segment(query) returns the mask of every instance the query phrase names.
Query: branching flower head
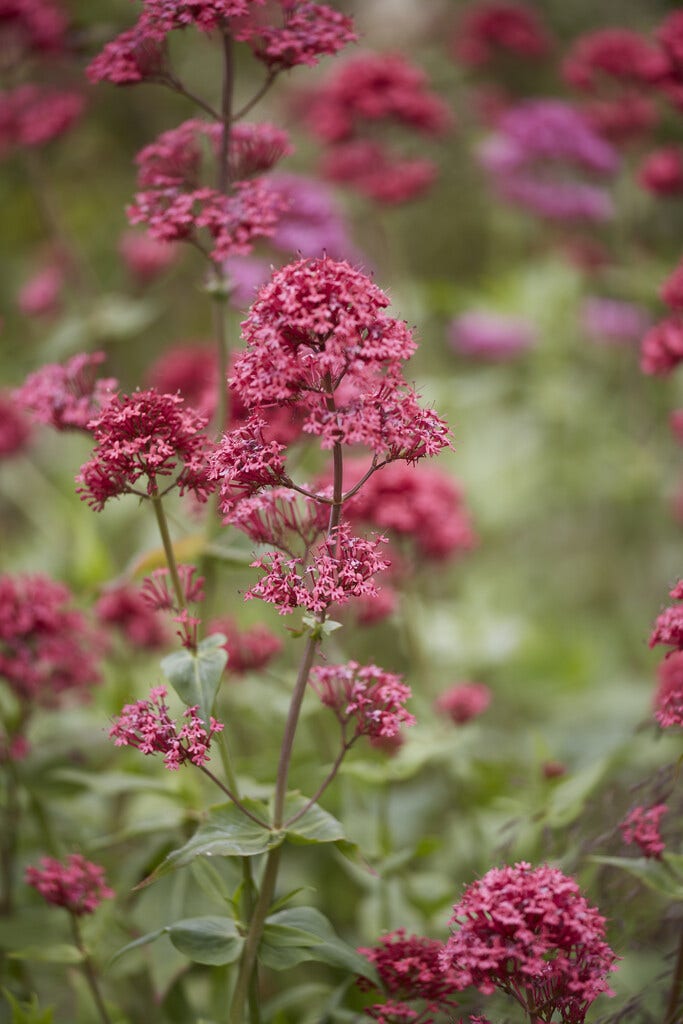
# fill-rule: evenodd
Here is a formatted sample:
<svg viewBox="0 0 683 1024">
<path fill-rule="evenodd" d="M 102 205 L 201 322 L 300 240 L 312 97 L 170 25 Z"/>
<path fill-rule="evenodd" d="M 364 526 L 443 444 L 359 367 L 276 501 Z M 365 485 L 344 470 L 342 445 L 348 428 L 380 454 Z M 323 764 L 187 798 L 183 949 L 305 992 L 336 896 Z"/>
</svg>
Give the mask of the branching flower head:
<svg viewBox="0 0 683 1024">
<path fill-rule="evenodd" d="M 167 639 L 167 634 L 159 617 L 146 601 L 140 590 L 130 585 L 123 584 L 110 587 L 103 593 L 96 603 L 95 612 L 100 622 L 116 627 L 132 646 L 143 649 L 155 649 L 163 646 Z"/>
<path fill-rule="evenodd" d="M 512 867 L 495 868 L 467 887 L 460 902 L 455 905 L 451 923 L 455 928 L 442 953 L 442 968 L 453 971 L 460 986 L 474 985 L 487 995 L 499 990 L 511 996 L 540 1021 L 551 1022 L 556 1013 L 561 1024 L 583 1024 L 588 1008 L 600 993 L 611 994 L 607 980 L 617 958 L 605 941 L 605 920 L 586 900 L 574 879 L 549 866 L 534 867 L 521 861 Z"/>
<path fill-rule="evenodd" d="M 352 535 L 347 524 L 342 524 L 318 546 L 307 566 L 301 557 L 288 557 L 278 552 L 269 552 L 251 565 L 264 570 L 264 575 L 245 595 L 246 599 L 259 598 L 278 607 L 280 614 L 287 614 L 299 607 L 318 614 L 334 605 L 345 604 L 350 598 L 377 594 L 374 576 L 388 567 L 390 563 L 380 555 L 379 546 L 387 540 L 381 536 L 370 540 Z"/>
<path fill-rule="evenodd" d="M 643 373 L 650 375 L 669 375 L 683 360 L 683 317 L 675 315 L 662 320 L 648 330 L 642 341 L 640 366 Z"/>
<path fill-rule="evenodd" d="M 211 717 L 209 730 L 198 716 L 197 706 L 186 708 L 183 714 L 184 722 L 180 725 L 171 718 L 165 699 L 168 693 L 164 687 L 152 688 L 149 699 L 125 706 L 109 732 L 116 746 L 133 746 L 146 755 L 160 753 L 164 754 L 164 764 L 172 771 L 189 762 L 201 767 L 209 760 L 209 748 L 214 735 L 223 730 L 224 725 Z"/>
<path fill-rule="evenodd" d="M 345 664 L 315 667 L 311 673 L 311 683 L 325 705 L 330 707 L 344 725 L 353 722 L 355 727 L 355 736 L 365 735 L 371 738 L 391 738 L 397 735 L 403 725 L 414 725 L 416 720 L 403 705 L 412 695 L 409 687 L 403 683 L 401 677 L 373 665 L 363 666 L 353 660 Z"/>
<path fill-rule="evenodd" d="M 30 866 L 26 869 L 25 879 L 28 884 L 35 888 L 50 905 L 63 907 L 77 917 L 93 913 L 103 900 L 113 898 L 115 894 L 106 884 L 103 868 L 87 860 L 81 854 L 70 854 L 64 863 L 52 858 L 41 858 L 40 867 Z"/>
<path fill-rule="evenodd" d="M 110 498 L 129 493 L 152 497 L 176 486 L 182 494 L 189 490 L 202 502 L 213 489 L 206 476 L 206 458 L 210 444 L 203 431 L 207 421 L 184 405 L 183 399 L 177 395 L 160 394 L 151 389 L 127 395 L 116 395 L 90 425 L 96 444 L 91 460 L 82 466 L 78 478 L 78 492 L 96 511 L 101 511 Z M 145 492 L 137 491 L 136 483 L 144 480 Z"/>
<path fill-rule="evenodd" d="M 358 37 L 355 31 L 352 19 L 327 5 L 309 0 L 278 0 L 280 11 L 279 23 L 269 23 L 256 12 L 239 30 L 239 37 L 248 41 L 256 57 L 272 70 L 282 70 L 302 65 L 315 66 L 323 55 L 334 55 L 347 45 L 357 41 Z"/>
<path fill-rule="evenodd" d="M 285 450 L 284 446 L 275 441 L 266 442 L 264 438 L 266 421 L 255 415 L 244 426 L 224 435 L 210 456 L 208 474 L 210 480 L 220 481 L 220 511 L 227 516 L 239 502 L 240 498 L 250 496 L 266 486 L 278 485 L 286 480 L 285 462 L 282 454 Z"/>
</svg>

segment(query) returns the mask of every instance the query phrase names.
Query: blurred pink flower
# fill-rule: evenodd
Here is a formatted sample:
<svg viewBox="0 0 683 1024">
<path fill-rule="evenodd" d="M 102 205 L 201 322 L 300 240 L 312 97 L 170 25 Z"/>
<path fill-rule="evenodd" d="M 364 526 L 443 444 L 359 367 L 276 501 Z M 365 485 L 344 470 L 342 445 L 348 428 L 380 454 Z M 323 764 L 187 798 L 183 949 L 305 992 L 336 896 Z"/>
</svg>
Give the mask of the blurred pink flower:
<svg viewBox="0 0 683 1024">
<path fill-rule="evenodd" d="M 115 893 L 105 884 L 104 868 L 86 860 L 81 854 L 70 854 L 64 862 L 45 857 L 41 859 L 40 867 L 30 866 L 26 869 L 25 879 L 28 884 L 35 888 L 48 903 L 57 906 L 63 907 L 76 917 L 92 913 L 104 899 L 114 898 Z"/>
<path fill-rule="evenodd" d="M 435 707 L 437 711 L 451 718 L 454 724 L 461 725 L 481 715 L 490 705 L 492 698 L 491 690 L 484 683 L 470 682 L 462 682 L 454 685 L 442 693 L 435 702 Z"/>
</svg>

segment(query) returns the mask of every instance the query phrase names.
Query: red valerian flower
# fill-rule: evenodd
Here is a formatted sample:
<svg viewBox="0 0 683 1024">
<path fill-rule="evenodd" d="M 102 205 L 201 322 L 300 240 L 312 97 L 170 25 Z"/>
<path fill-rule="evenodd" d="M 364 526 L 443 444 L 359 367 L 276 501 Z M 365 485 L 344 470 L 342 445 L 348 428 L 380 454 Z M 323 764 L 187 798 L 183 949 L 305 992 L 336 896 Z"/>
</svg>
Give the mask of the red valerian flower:
<svg viewBox="0 0 683 1024">
<path fill-rule="evenodd" d="M 638 181 L 641 186 L 651 192 L 663 196 L 683 194 L 683 151 L 677 146 L 666 146 L 651 152 L 644 160 L 640 167 L 638 174 Z"/>
<path fill-rule="evenodd" d="M 676 650 L 669 653 L 658 667 L 659 682 L 654 699 L 654 717 L 662 728 L 678 727 L 683 726 L 683 650 Z"/>
<path fill-rule="evenodd" d="M 489 707 L 492 697 L 489 687 L 482 683 L 467 682 L 454 685 L 442 693 L 435 702 L 436 710 L 448 716 L 457 725 L 463 724 L 479 716 Z"/>
<path fill-rule="evenodd" d="M 271 487 L 249 497 L 242 497 L 239 501 L 232 503 L 229 513 L 225 516 L 224 523 L 235 526 L 258 544 L 266 544 L 288 553 L 294 557 L 295 549 L 309 550 L 325 531 L 329 521 L 329 505 L 303 497 L 289 487 Z"/>
<path fill-rule="evenodd" d="M 344 725 L 354 721 L 355 729 L 354 737 L 362 736 L 391 738 L 397 735 L 403 725 L 415 725 L 416 719 L 404 707 L 405 701 L 411 697 L 411 691 L 398 675 L 388 672 L 375 665 L 363 666 L 353 660 L 343 664 L 316 667 L 312 669 L 310 681 L 324 705 L 330 707 Z"/>
<path fill-rule="evenodd" d="M 132 231 L 126 231 L 121 235 L 118 245 L 118 250 L 127 269 L 133 279 L 140 285 L 147 285 L 157 278 L 178 259 L 179 251 L 177 247 L 172 244 L 160 242 L 147 235 Z"/>
<path fill-rule="evenodd" d="M 646 334 L 642 341 L 640 367 L 643 373 L 650 375 L 667 375 L 675 369 L 683 359 L 683 319 L 678 316 L 672 316 L 661 321 L 652 327 Z"/>
<path fill-rule="evenodd" d="M 326 5 L 308 0 L 278 0 L 281 11 L 281 24 L 268 23 L 257 15 L 238 29 L 238 38 L 247 40 L 251 46 L 255 56 L 272 70 L 280 70 L 302 65 L 315 66 L 323 55 L 334 55 L 347 45 L 358 40 L 351 18 Z"/>
<path fill-rule="evenodd" d="M 368 198 L 387 204 L 400 204 L 418 197 L 428 190 L 437 178 L 437 167 L 433 161 L 422 158 L 403 158 L 375 141 L 366 139 L 355 139 L 329 147 L 323 157 L 321 167 L 322 175 L 332 182 L 349 185 Z"/>
<path fill-rule="evenodd" d="M 139 589 L 125 584 L 108 588 L 96 602 L 95 612 L 100 622 L 116 627 L 132 646 L 143 649 L 154 649 L 164 646 L 167 639 L 167 633 L 157 614 L 149 606 Z"/>
<path fill-rule="evenodd" d="M 119 382 L 113 378 L 96 378 L 96 370 L 106 359 L 102 351 L 90 354 L 83 353 L 73 356 L 63 364 L 49 364 L 29 375 L 23 385 L 12 393 L 19 405 L 29 411 L 38 422 L 53 426 L 56 430 L 76 429 L 90 431 L 90 424 L 110 402 Z"/>
<path fill-rule="evenodd" d="M 9 392 L 0 391 L 0 460 L 8 458 L 23 451 L 28 447 L 31 430 L 30 425 L 19 405 Z"/>
<path fill-rule="evenodd" d="M 281 453 L 286 450 L 284 446 L 275 441 L 266 442 L 264 438 L 265 421 L 256 415 L 242 427 L 225 434 L 209 457 L 208 474 L 210 481 L 220 481 L 220 510 L 225 516 L 229 514 L 242 497 L 251 496 L 265 486 L 281 484 L 286 481 L 285 462 Z"/>
<path fill-rule="evenodd" d="M 59 53 L 64 50 L 67 27 L 67 21 L 61 8 L 50 0 L 0 0 L 0 48 L 8 54 L 16 52 L 18 59 L 28 53 L 48 54 Z"/>
<path fill-rule="evenodd" d="M 441 959 L 443 969 L 454 971 L 459 987 L 473 985 L 487 995 L 499 990 L 513 997 L 530 1016 L 549 1023 L 556 1013 L 561 1024 L 583 1024 L 588 1008 L 600 993 L 612 994 L 607 982 L 608 974 L 615 969 L 616 956 L 605 941 L 605 919 L 586 900 L 574 879 L 546 865 L 535 868 L 521 861 L 512 867 L 495 868 L 467 887 L 460 901 L 455 905 L 451 923 L 455 929 L 445 946 Z"/>
<path fill-rule="evenodd" d="M 63 267 L 56 264 L 49 264 L 31 276 L 22 286 L 18 296 L 18 305 L 21 312 L 28 316 L 50 316 L 60 311 L 62 300 L 62 294 L 65 281 Z"/>
<path fill-rule="evenodd" d="M 213 736 L 224 729 L 224 725 L 211 717 L 209 730 L 198 716 L 196 706 L 187 708 L 183 713 L 184 723 L 180 726 L 171 719 L 165 700 L 168 691 L 163 687 L 156 687 L 151 690 L 149 699 L 125 706 L 109 732 L 116 746 L 130 746 L 138 748 L 145 756 L 163 752 L 165 766 L 171 770 L 176 770 L 188 762 L 200 767 L 209 760 L 209 749 Z"/>
<path fill-rule="evenodd" d="M 170 573 L 168 568 L 161 568 L 153 571 L 150 576 L 144 579 L 141 590 L 141 596 L 149 608 L 159 611 L 180 611 L 178 598 L 170 584 Z M 204 589 L 205 577 L 201 576 L 195 577 L 196 567 L 192 565 L 183 563 L 177 566 L 177 572 L 183 594 L 183 604 L 190 604 L 204 601 Z"/>
<path fill-rule="evenodd" d="M 83 916 L 94 912 L 103 900 L 113 898 L 115 894 L 105 883 L 104 868 L 86 860 L 81 854 L 69 854 L 65 862 L 46 857 L 41 859 L 40 867 L 30 866 L 26 869 L 25 879 L 28 884 L 35 888 L 48 903 L 57 906 L 63 907 L 75 916 Z"/>
<path fill-rule="evenodd" d="M 511 2 L 473 3 L 465 11 L 452 41 L 452 53 L 457 60 L 466 65 L 477 68 L 491 62 L 500 53 L 510 53 L 520 57 L 543 57 L 550 51 L 553 41 L 535 10 L 523 3 Z"/>
<path fill-rule="evenodd" d="M 668 809 L 667 804 L 658 804 L 647 808 L 640 806 L 633 809 L 620 824 L 620 828 L 625 844 L 629 845 L 635 843 L 646 858 L 660 859 L 665 847 L 659 831 L 661 819 Z"/>
<path fill-rule="evenodd" d="M 437 940 L 417 935 L 406 935 L 405 929 L 399 929 L 381 937 L 376 946 L 359 948 L 358 952 L 365 956 L 375 968 L 386 994 L 390 997 L 388 1001 L 367 1008 L 365 1013 L 376 1021 L 417 1020 L 422 1024 L 435 1020 L 431 1015 L 425 1018 L 424 1014 L 447 1013 L 454 1010 L 457 1005 L 452 993 L 457 989 L 453 972 L 442 970 L 439 959 L 444 944 Z M 375 988 L 367 979 L 359 978 L 356 983 L 364 992 Z M 402 1005 L 410 1010 L 412 1016 L 396 1016 Z"/>
<path fill-rule="evenodd" d="M 603 76 L 621 81 L 649 85 L 659 80 L 668 71 L 668 62 L 662 52 L 641 35 L 625 28 L 605 28 L 583 35 L 576 40 L 563 64 L 563 76 L 567 82 L 577 88 L 592 92 L 599 87 Z"/>
<path fill-rule="evenodd" d="M 282 640 L 270 631 L 266 626 L 259 624 L 241 630 L 231 618 L 220 618 L 212 621 L 207 628 L 207 634 L 222 633 L 226 638 L 225 649 L 228 654 L 227 672 L 231 674 L 240 675 L 264 668 L 281 650 L 283 646 Z"/>
<path fill-rule="evenodd" d="M 20 701 L 50 707 L 58 705 L 64 696 L 72 693 L 83 699 L 88 697 L 91 687 L 100 682 L 99 660 L 104 644 L 102 635 L 90 625 L 83 614 L 72 607 L 72 596 L 67 587 L 41 575 L 0 575 L 0 674 Z"/>
<path fill-rule="evenodd" d="M 184 405 L 183 399 L 177 395 L 160 394 L 151 389 L 127 395 L 115 395 L 90 426 L 96 443 L 92 458 L 80 468 L 77 492 L 97 511 L 101 511 L 109 499 L 128 493 L 151 497 L 177 487 L 182 495 L 189 490 L 201 501 L 205 501 L 213 488 L 206 474 L 206 459 L 210 445 L 203 431 L 207 421 Z M 135 486 L 140 479 L 147 485 L 144 492 L 137 490 Z"/>
<path fill-rule="evenodd" d="M 412 540 L 418 553 L 425 558 L 443 560 L 475 547 L 476 539 L 469 515 L 465 507 L 462 488 L 454 479 L 440 469 L 428 467 L 414 467 L 394 462 L 373 473 L 354 496 L 345 504 L 344 512 L 351 522 L 367 523 L 392 536 Z M 350 488 L 362 478 L 371 465 L 361 459 L 345 462 L 345 487 Z"/>
<path fill-rule="evenodd" d="M 683 311 L 683 263 L 680 263 L 663 284 L 660 290 L 660 296 L 665 303 L 674 311 L 679 312 Z"/>
<path fill-rule="evenodd" d="M 29 83 L 0 94 L 0 158 L 6 157 L 15 149 L 43 146 L 67 131 L 82 115 L 85 105 L 84 99 L 80 93 L 64 90 L 58 91 Z"/>
<path fill-rule="evenodd" d="M 105 45 L 104 49 L 92 60 L 86 69 L 87 78 L 94 83 L 105 81 L 118 85 L 130 85 L 145 81 L 150 82 L 163 81 L 168 77 L 167 48 L 163 32 L 152 27 L 144 16 L 134 27 L 122 33 Z"/>
<path fill-rule="evenodd" d="M 391 564 L 380 555 L 379 546 L 387 540 L 381 536 L 370 540 L 352 535 L 347 524 L 342 524 L 315 549 L 308 566 L 301 557 L 288 557 L 279 552 L 270 552 L 253 562 L 252 566 L 264 570 L 264 575 L 245 595 L 245 599 L 259 598 L 277 606 L 280 614 L 289 614 L 297 608 L 303 608 L 315 613 L 326 611 L 333 604 L 345 604 L 350 598 L 365 595 L 374 596 L 378 591 L 373 577 Z"/>
<path fill-rule="evenodd" d="M 166 33 L 178 29 L 193 26 L 202 31 L 210 32 L 228 19 L 239 19 L 249 14 L 254 5 L 262 4 L 265 0 L 143 0 L 144 6 L 143 19 L 157 31 Z"/>
</svg>

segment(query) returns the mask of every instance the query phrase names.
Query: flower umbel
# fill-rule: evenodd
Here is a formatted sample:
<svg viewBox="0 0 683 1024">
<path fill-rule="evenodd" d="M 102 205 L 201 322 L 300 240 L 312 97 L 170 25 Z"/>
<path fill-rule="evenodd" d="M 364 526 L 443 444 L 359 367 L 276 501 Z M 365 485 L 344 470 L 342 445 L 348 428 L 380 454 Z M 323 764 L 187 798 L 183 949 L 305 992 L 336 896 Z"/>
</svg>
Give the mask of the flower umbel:
<svg viewBox="0 0 683 1024">
<path fill-rule="evenodd" d="M 353 660 L 344 664 L 316 667 L 311 671 L 311 683 L 325 705 L 331 707 L 344 726 L 355 720 L 355 737 L 366 735 L 371 738 L 390 738 L 397 735 L 402 725 L 414 725 L 416 720 L 403 705 L 411 696 L 411 689 L 402 682 L 401 678 L 374 665 L 362 666 Z"/>
<path fill-rule="evenodd" d="M 209 749 L 213 736 L 224 729 L 224 725 L 211 717 L 209 731 L 198 716 L 196 706 L 187 708 L 183 714 L 185 721 L 181 726 L 171 719 L 165 700 L 168 691 L 163 687 L 156 687 L 151 690 L 149 699 L 124 706 L 121 714 L 109 732 L 116 746 L 133 746 L 146 755 L 163 753 L 165 766 L 173 771 L 188 762 L 200 767 L 209 760 Z"/>
<path fill-rule="evenodd" d="M 106 885 L 103 868 L 87 860 L 81 854 L 70 854 L 64 863 L 52 858 L 41 858 L 40 867 L 30 866 L 26 869 L 26 882 L 35 888 L 48 903 L 57 906 L 63 907 L 76 917 L 92 913 L 104 899 L 114 898 L 115 893 Z"/>
</svg>

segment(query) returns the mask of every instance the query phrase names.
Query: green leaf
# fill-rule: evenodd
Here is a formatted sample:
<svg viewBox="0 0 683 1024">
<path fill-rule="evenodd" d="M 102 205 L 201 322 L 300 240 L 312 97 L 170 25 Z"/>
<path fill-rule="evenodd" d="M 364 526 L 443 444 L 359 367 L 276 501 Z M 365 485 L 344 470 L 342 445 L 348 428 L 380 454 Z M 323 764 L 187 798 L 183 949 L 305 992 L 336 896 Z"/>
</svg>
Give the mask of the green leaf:
<svg viewBox="0 0 683 1024">
<path fill-rule="evenodd" d="M 29 1003 L 20 1004 L 8 990 L 3 989 L 3 994 L 9 1005 L 12 1011 L 12 1024 L 53 1024 L 53 1008 L 48 1008 L 43 1011 L 40 1009 L 38 998 L 35 994 L 32 995 Z"/>
<path fill-rule="evenodd" d="M 649 888 L 673 900 L 683 900 L 683 885 L 671 872 L 664 862 L 653 858 L 627 858 L 608 856 L 594 856 L 589 859 L 595 862 L 620 868 L 639 880 Z"/>
<path fill-rule="evenodd" d="M 135 949 L 152 943 L 162 935 L 167 933 L 169 927 L 162 927 L 144 935 L 129 943 L 117 951 L 110 959 L 108 967 L 112 965 L 127 953 Z"/>
<path fill-rule="evenodd" d="M 243 937 L 239 935 L 235 922 L 229 917 L 207 916 L 179 921 L 172 925 L 168 930 L 171 941 L 176 948 L 194 962 L 217 966 L 233 963 L 239 958 L 244 942 Z"/>
<path fill-rule="evenodd" d="M 346 840 L 346 835 L 343 827 L 340 822 L 317 804 L 313 804 L 293 825 L 284 827 L 289 841 L 300 844 L 334 843 Z M 307 798 L 297 792 L 292 792 L 287 794 L 285 802 L 284 815 L 285 822 L 303 809 L 308 802 Z"/>
<path fill-rule="evenodd" d="M 162 671 L 184 704 L 189 707 L 198 706 L 200 718 L 208 728 L 213 707 L 227 659 L 227 653 L 223 647 L 227 639 L 223 634 L 216 633 L 207 637 L 200 642 L 196 651 L 185 649 L 177 651 L 163 659 L 161 663 Z"/>
<path fill-rule="evenodd" d="M 268 916 L 259 950 L 259 957 L 263 964 L 275 970 L 284 970 L 306 961 L 322 962 L 369 978 L 378 985 L 378 980 L 374 969 L 363 956 L 337 936 L 327 918 L 313 907 L 299 907 L 282 910 Z"/>
<path fill-rule="evenodd" d="M 189 864 L 201 856 L 243 857 L 259 855 L 282 844 L 286 833 L 260 827 L 232 803 L 214 808 L 194 835 L 184 846 L 168 855 L 155 871 L 136 888 L 142 888 L 171 871 Z M 262 819 L 267 817 L 267 807 L 262 803 L 246 798 L 242 801 L 244 806 Z"/>
<path fill-rule="evenodd" d="M 10 951 L 7 955 L 12 959 L 61 964 L 76 964 L 82 962 L 84 958 L 80 950 L 75 946 L 65 943 L 59 943 L 51 945 L 42 946 L 38 945 L 25 947 L 14 951 Z"/>
</svg>

